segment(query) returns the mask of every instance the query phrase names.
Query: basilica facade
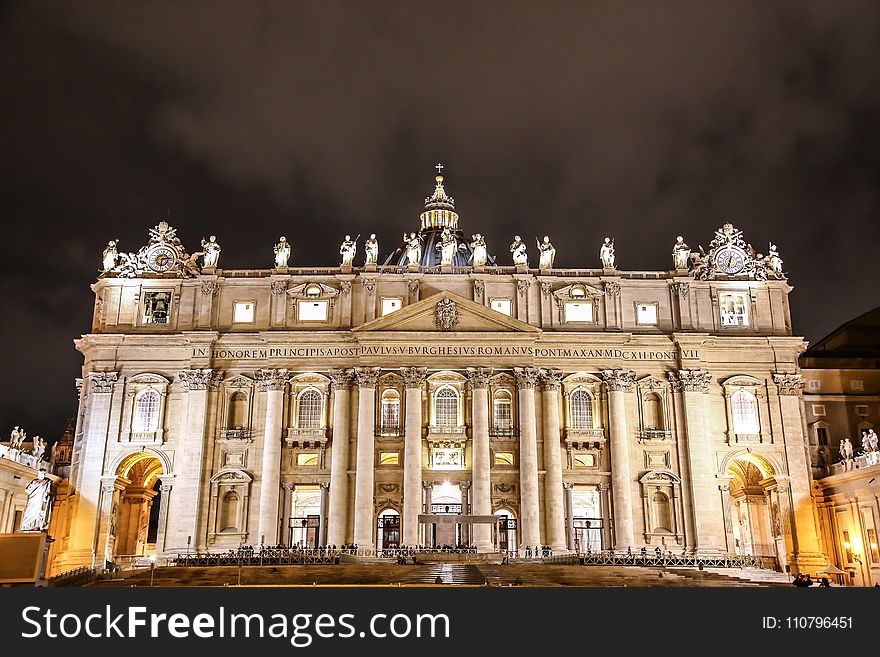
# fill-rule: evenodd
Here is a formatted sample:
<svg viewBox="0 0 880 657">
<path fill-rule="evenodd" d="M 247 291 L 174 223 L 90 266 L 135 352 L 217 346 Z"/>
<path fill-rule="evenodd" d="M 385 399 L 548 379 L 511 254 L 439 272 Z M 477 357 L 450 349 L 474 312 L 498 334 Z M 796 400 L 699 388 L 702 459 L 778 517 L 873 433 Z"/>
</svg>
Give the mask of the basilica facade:
<svg viewBox="0 0 880 657">
<path fill-rule="evenodd" d="M 104 252 L 104 272 L 93 286 L 95 305 L 92 330 L 75 342 L 84 359 L 71 472 L 70 530 L 58 550 L 58 569 L 146 554 L 223 551 L 243 545 L 352 546 L 371 553 L 398 546 L 468 545 L 482 552 L 529 552 L 546 545 L 555 553 L 656 548 L 695 555 L 752 554 L 775 560 L 777 567 L 812 571 L 824 565 L 814 511 L 798 358 L 806 344 L 791 329 L 788 285 L 775 245 L 762 257 L 730 223 L 718 229 L 708 252 L 693 253 L 679 237 L 669 271 L 623 271 L 616 269 L 613 240 L 603 243 L 594 268 L 556 269 L 552 244 L 545 239 L 531 265 L 526 245 L 511 244 L 509 257 L 489 256 L 481 236 L 466 239 L 440 175 L 417 228 L 380 264 L 374 237 L 367 242 L 365 265 L 350 238 L 341 247 L 342 264 L 328 267 L 296 266 L 296 245 L 281 237 L 263 269 L 224 270 L 216 237 L 201 241 L 203 250 L 189 255 L 174 228 L 161 221 L 139 252 L 124 254 L 113 241 Z"/>
</svg>

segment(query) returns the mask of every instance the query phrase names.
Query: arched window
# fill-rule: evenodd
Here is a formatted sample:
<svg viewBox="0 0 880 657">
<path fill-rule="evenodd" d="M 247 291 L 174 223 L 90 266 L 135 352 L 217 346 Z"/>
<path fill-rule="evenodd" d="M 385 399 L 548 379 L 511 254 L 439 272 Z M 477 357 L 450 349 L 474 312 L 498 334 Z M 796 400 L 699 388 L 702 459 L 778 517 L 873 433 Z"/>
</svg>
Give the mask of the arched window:
<svg viewBox="0 0 880 657">
<path fill-rule="evenodd" d="M 387 390 L 382 393 L 381 408 L 381 428 L 384 430 L 395 430 L 399 428 L 400 412 L 400 396 L 397 390 Z"/>
<path fill-rule="evenodd" d="M 570 397 L 571 425 L 571 429 L 593 429 L 593 411 L 592 398 L 586 390 L 582 389 L 578 389 L 573 392 Z"/>
<path fill-rule="evenodd" d="M 307 429 L 311 428 L 316 429 L 322 427 L 323 419 L 323 398 L 320 392 L 312 388 L 305 390 L 300 396 L 299 400 L 297 414 L 297 427 L 303 429 Z"/>
<path fill-rule="evenodd" d="M 646 395 L 643 401 L 644 423 L 644 429 L 652 429 L 661 430 L 665 429 L 664 422 L 662 402 L 658 394 L 653 392 Z"/>
<path fill-rule="evenodd" d="M 247 395 L 241 391 L 237 391 L 231 395 L 228 406 L 227 425 L 227 429 L 243 429 L 247 421 Z"/>
<path fill-rule="evenodd" d="M 135 400 L 134 417 L 132 431 L 137 433 L 154 432 L 158 430 L 159 408 L 160 397 L 158 392 L 154 390 L 145 390 L 138 395 Z"/>
<path fill-rule="evenodd" d="M 658 491 L 654 493 L 652 500 L 653 501 L 654 521 L 654 532 L 662 531 L 671 532 L 672 520 L 669 499 L 663 492 Z"/>
<path fill-rule="evenodd" d="M 443 387 L 436 392 L 434 399 L 435 409 L 435 424 L 439 426 L 459 426 L 459 396 L 457 391 L 451 387 Z"/>
<path fill-rule="evenodd" d="M 239 495 L 234 491 L 229 491 L 223 497 L 221 506 L 219 527 L 221 532 L 227 531 L 234 531 L 238 530 L 239 520 Z"/>
<path fill-rule="evenodd" d="M 496 431 L 510 431 L 512 428 L 512 401 L 511 394 L 505 390 L 500 390 L 494 394 L 493 407 L 493 425 Z"/>
<path fill-rule="evenodd" d="M 753 435 L 759 433 L 759 429 L 758 406 L 756 397 L 751 393 L 745 390 L 739 390 L 731 396 L 731 407 L 734 433 L 740 435 Z"/>
</svg>

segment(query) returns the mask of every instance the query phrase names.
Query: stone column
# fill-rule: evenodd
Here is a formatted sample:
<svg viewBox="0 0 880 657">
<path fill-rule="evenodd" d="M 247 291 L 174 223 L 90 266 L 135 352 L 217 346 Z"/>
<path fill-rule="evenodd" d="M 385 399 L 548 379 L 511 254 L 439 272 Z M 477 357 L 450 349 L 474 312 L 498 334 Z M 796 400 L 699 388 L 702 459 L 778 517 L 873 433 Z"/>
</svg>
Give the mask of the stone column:
<svg viewBox="0 0 880 657">
<path fill-rule="evenodd" d="M 432 510 L 432 500 L 433 482 L 427 482 L 423 481 L 422 485 L 424 492 L 425 504 L 425 514 L 431 514 Z M 430 534 L 432 525 L 426 524 L 423 528 L 420 545 L 430 546 Z"/>
<path fill-rule="evenodd" d="M 462 502 L 462 515 L 472 515 L 470 499 L 470 493 L 472 486 L 472 482 L 459 482 L 460 494 Z M 472 538 L 472 529 L 473 525 L 469 523 L 462 523 L 460 526 L 460 533 L 461 543 L 465 545 L 470 545 Z"/>
<path fill-rule="evenodd" d="M 175 475 L 160 475 L 159 515 L 156 542 L 156 550 L 157 554 L 163 554 L 166 550 L 166 536 L 168 521 L 168 512 L 170 505 Z"/>
<path fill-rule="evenodd" d="M 401 373 L 405 383 L 404 450 L 403 512 L 402 523 L 402 544 L 406 546 L 417 546 L 419 542 L 419 523 L 418 518 L 421 507 L 422 487 L 422 390 L 427 373 L 426 368 L 402 368 Z"/>
<path fill-rule="evenodd" d="M 85 402 L 86 406 L 80 471 L 81 475 L 81 484 L 77 492 L 76 514 L 71 525 L 69 547 L 64 556 L 66 566 L 91 565 L 95 563 L 96 555 L 96 535 L 99 506 L 102 492 L 101 483 L 105 459 L 106 444 L 111 408 L 111 395 L 118 376 L 116 372 L 89 372 L 87 380 L 88 392 Z"/>
<path fill-rule="evenodd" d="M 611 454 L 614 533 L 614 550 L 623 551 L 634 544 L 633 512 L 632 503 L 632 479 L 630 459 L 629 433 L 627 428 L 625 394 L 633 392 L 635 385 L 635 373 L 630 370 L 616 370 L 603 370 L 602 375 L 608 390 Z"/>
<path fill-rule="evenodd" d="M 492 370 L 485 368 L 468 368 L 468 376 L 471 384 L 472 406 L 472 512 L 475 515 L 491 515 L 491 487 L 488 385 Z M 490 525 L 481 523 L 473 526 L 473 538 L 475 546 L 480 553 L 493 551 Z"/>
<path fill-rule="evenodd" d="M 279 539 L 279 509 L 281 457 L 284 391 L 291 374 L 285 369 L 262 369 L 257 372 L 258 389 L 267 394 L 263 448 L 262 472 L 260 490 L 258 540 L 266 545 L 276 545 Z"/>
<path fill-rule="evenodd" d="M 175 466 L 176 476 L 176 493 L 170 515 L 166 543 L 173 552 L 186 549 L 188 536 L 192 550 L 204 546 L 206 537 L 206 523 L 202 522 L 202 477 L 206 471 L 205 458 L 208 399 L 209 391 L 216 390 L 224 374 L 210 369 L 191 369 L 178 372 L 178 379 L 186 396 L 185 429 L 178 443 Z"/>
<path fill-rule="evenodd" d="M 374 550 L 373 534 L 374 518 L 374 468 L 375 396 L 379 372 L 379 368 L 357 368 L 354 373 L 359 387 L 358 400 L 358 416 L 355 499 L 354 542 L 360 550 Z"/>
<path fill-rule="evenodd" d="M 777 387 L 781 419 L 785 453 L 790 481 L 792 540 L 794 551 L 790 558 L 791 564 L 800 572 L 813 572 L 827 561 L 820 550 L 811 492 L 811 469 L 803 428 L 801 406 L 802 374 L 773 374 L 773 380 Z"/>
<path fill-rule="evenodd" d="M 327 525 L 328 513 L 329 483 L 319 483 L 320 491 L 319 530 L 318 545 L 323 547 L 323 546 L 327 545 L 328 529 Z"/>
<path fill-rule="evenodd" d="M 521 491 L 520 528 L 520 552 L 524 554 L 527 547 L 534 548 L 541 545 L 539 507 L 537 445 L 535 406 L 535 386 L 538 380 L 538 371 L 534 368 L 515 368 L 515 375 L 517 380 L 520 434 L 520 487 Z"/>
<path fill-rule="evenodd" d="M 543 388 L 544 448 L 544 465 L 546 472 L 544 482 L 544 495 L 546 542 L 555 553 L 566 551 L 565 513 L 563 495 L 561 442 L 558 393 L 561 383 L 562 373 L 558 370 L 542 370 L 541 375 Z"/>
<path fill-rule="evenodd" d="M 349 410 L 350 385 L 353 371 L 346 369 L 330 370 L 333 394 L 333 423 L 331 451 L 329 502 L 329 515 L 327 537 L 327 543 L 338 547 L 348 543 L 347 537 L 349 502 L 349 481 L 348 474 L 350 443 Z"/>
<path fill-rule="evenodd" d="M 685 425 L 678 430 L 679 448 L 685 457 L 682 461 L 682 477 L 684 484 L 689 486 L 695 536 L 691 538 L 694 552 L 699 556 L 715 556 L 727 551 L 725 538 L 723 504 L 716 477 L 717 466 L 714 461 L 714 453 L 706 427 L 704 405 L 712 375 L 707 371 L 682 369 L 668 374 L 674 391 L 681 394 L 684 408 Z"/>
<path fill-rule="evenodd" d="M 291 541 L 291 533 L 290 520 L 292 513 L 292 499 L 295 486 L 291 483 L 281 483 L 282 497 L 281 506 L 282 508 L 280 529 L 281 531 L 279 543 L 284 546 L 290 545 Z"/>
<path fill-rule="evenodd" d="M 598 485 L 599 493 L 600 513 L 602 520 L 602 528 L 601 533 L 602 549 L 609 549 L 612 545 L 611 522 L 610 523 L 611 515 L 610 511 L 611 507 L 609 498 L 610 484 L 603 482 Z"/>
<path fill-rule="evenodd" d="M 573 483 L 564 483 L 563 486 L 564 491 L 565 509 L 566 524 L 565 529 L 566 547 L 570 552 L 575 550 L 573 523 Z"/>
</svg>

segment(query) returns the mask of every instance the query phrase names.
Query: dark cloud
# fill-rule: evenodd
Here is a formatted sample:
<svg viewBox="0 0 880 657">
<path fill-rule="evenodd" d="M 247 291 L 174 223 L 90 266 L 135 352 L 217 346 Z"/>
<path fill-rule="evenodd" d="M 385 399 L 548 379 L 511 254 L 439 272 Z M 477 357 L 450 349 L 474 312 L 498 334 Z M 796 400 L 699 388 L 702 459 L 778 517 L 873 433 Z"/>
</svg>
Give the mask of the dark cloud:
<svg viewBox="0 0 880 657">
<path fill-rule="evenodd" d="M 105 240 L 119 236 L 125 249 L 136 250 L 157 218 L 167 212 L 191 247 L 210 230 L 223 242 L 225 266 L 264 267 L 278 234 L 294 238 L 294 261 L 308 264 L 334 263 L 342 233 L 376 231 L 389 250 L 403 228 L 414 227 L 437 160 L 442 160 L 466 230 L 484 232 L 501 255 L 513 232 L 553 235 L 561 266 L 595 266 L 602 236 L 614 234 L 622 268 L 666 269 L 675 235 L 706 245 L 719 223 L 730 218 L 760 251 L 771 239 L 779 245 L 791 275 L 795 331 L 815 340 L 851 316 L 876 305 L 880 124 L 880 11 L 875 2 L 621 2 L 271 3 L 87 2 L 12 3 L 0 15 L 0 66 L 5 94 L 1 112 L 6 134 L 0 168 L 7 255 L 0 263 L 6 314 L 1 331 L 8 373 L 0 407 L 0 431 L 14 420 L 54 433 L 76 406 L 71 384 L 81 362 L 70 341 L 88 329 L 92 299 L 89 290 Z"/>
</svg>

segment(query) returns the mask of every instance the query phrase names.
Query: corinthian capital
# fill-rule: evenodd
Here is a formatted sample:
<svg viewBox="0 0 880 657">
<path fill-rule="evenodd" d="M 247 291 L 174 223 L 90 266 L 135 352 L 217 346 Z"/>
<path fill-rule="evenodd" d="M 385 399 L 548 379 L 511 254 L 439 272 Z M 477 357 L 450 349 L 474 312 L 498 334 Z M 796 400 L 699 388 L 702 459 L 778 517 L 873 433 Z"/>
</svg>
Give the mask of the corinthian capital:
<svg viewBox="0 0 880 657">
<path fill-rule="evenodd" d="M 802 392 L 804 383 L 801 374 L 773 374 L 773 380 L 778 390 L 778 395 L 793 396 L 799 396 Z"/>
<path fill-rule="evenodd" d="M 379 368 L 372 368 L 360 367 L 355 369 L 354 373 L 358 386 L 362 388 L 374 388 L 377 386 L 379 375 Z"/>
<path fill-rule="evenodd" d="M 278 391 L 284 389 L 290 377 L 290 372 L 286 369 L 259 369 L 256 374 L 257 387 L 261 391 Z"/>
<path fill-rule="evenodd" d="M 601 371 L 602 378 L 610 391 L 634 392 L 635 384 L 635 372 L 631 370 L 615 369 L 610 369 Z"/>
<path fill-rule="evenodd" d="M 539 371 L 537 368 L 529 367 L 523 368 L 514 368 L 514 375 L 517 382 L 517 386 L 521 389 L 534 389 L 539 379 Z"/>
<path fill-rule="evenodd" d="M 707 393 L 712 377 L 710 372 L 699 370 L 691 370 L 683 369 L 681 370 L 668 372 L 667 376 L 675 392 L 696 392 Z"/>
<path fill-rule="evenodd" d="M 353 377 L 353 373 L 351 369 L 332 369 L 328 372 L 332 383 L 332 387 L 334 390 L 347 389 L 350 385 Z"/>
<path fill-rule="evenodd" d="M 406 367 L 401 369 L 401 375 L 405 383 L 405 388 L 420 388 L 425 382 L 427 375 L 427 368 Z"/>
<path fill-rule="evenodd" d="M 541 369 L 540 372 L 541 381 L 542 385 L 545 390 L 552 390 L 554 391 L 559 390 L 562 380 L 562 371 L 558 369 Z"/>
<path fill-rule="evenodd" d="M 184 390 L 188 392 L 191 391 L 216 390 L 223 378 L 224 373 L 220 371 L 215 371 L 211 369 L 191 369 L 178 372 L 178 378 L 181 383 Z"/>
<path fill-rule="evenodd" d="M 473 389 L 484 389 L 488 387 L 489 381 L 492 375 L 492 368 L 467 368 L 467 376 L 470 384 Z"/>
<path fill-rule="evenodd" d="M 88 376 L 89 390 L 89 394 L 105 394 L 112 393 L 114 384 L 117 380 L 118 376 L 118 372 L 89 372 Z"/>
</svg>

